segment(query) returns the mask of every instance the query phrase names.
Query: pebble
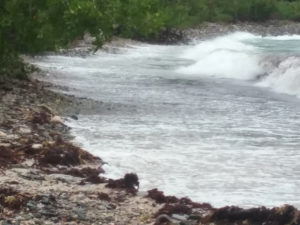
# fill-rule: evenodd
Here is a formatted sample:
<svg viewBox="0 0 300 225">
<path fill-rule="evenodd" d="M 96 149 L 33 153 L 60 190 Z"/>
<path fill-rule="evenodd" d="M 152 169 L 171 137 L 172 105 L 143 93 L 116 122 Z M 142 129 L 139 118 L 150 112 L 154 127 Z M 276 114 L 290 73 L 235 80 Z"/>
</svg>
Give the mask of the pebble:
<svg viewBox="0 0 300 225">
<path fill-rule="evenodd" d="M 28 201 L 26 205 L 31 211 L 37 210 L 37 208 L 38 208 L 36 203 L 33 201 Z"/>
<path fill-rule="evenodd" d="M 15 134 L 10 134 L 12 135 L 8 135 L 5 137 L 9 140 L 15 140 L 19 138 L 19 136 Z"/>
<path fill-rule="evenodd" d="M 1 131 L 0 132 L 0 138 L 6 138 L 7 136 L 7 134 Z"/>
<path fill-rule="evenodd" d="M 34 180 L 41 181 L 45 180 L 44 176 L 42 176 L 31 171 L 28 172 L 28 173 L 21 175 L 22 174 L 18 175 L 25 179 L 30 180 Z"/>
<path fill-rule="evenodd" d="M 172 217 L 173 218 L 177 220 L 179 220 L 183 221 L 188 219 L 188 215 L 185 215 L 173 214 Z"/>
<path fill-rule="evenodd" d="M 7 147 L 5 148 L 11 147 L 11 144 L 9 143 L 0 143 L 0 147 Z"/>
<path fill-rule="evenodd" d="M 44 146 L 41 144 L 33 144 L 32 147 L 32 149 L 37 149 L 35 150 L 40 149 Z"/>
<path fill-rule="evenodd" d="M 79 217 L 77 218 L 81 220 L 86 220 L 86 209 L 79 207 L 77 207 L 73 209 L 73 213 L 77 215 L 75 216 Z"/>
<path fill-rule="evenodd" d="M 18 131 L 19 131 L 20 134 L 29 134 L 33 131 L 28 127 L 23 126 L 25 127 L 20 127 Z"/>
</svg>

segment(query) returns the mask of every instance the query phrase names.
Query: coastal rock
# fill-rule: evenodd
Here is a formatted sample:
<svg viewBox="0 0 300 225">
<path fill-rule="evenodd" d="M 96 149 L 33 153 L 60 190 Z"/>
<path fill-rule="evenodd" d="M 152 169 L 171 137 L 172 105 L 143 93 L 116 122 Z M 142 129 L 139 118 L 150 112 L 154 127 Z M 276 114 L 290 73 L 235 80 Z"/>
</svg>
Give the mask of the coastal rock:
<svg viewBox="0 0 300 225">
<path fill-rule="evenodd" d="M 149 224 L 154 220 L 153 215 L 157 209 L 151 203 L 142 206 L 138 209 L 142 197 L 130 195 L 123 191 L 117 189 L 113 190 L 105 187 L 108 180 L 98 175 L 103 172 L 101 159 L 92 155 L 80 148 L 69 142 L 70 138 L 68 126 L 62 124 L 63 119 L 52 112 L 64 112 L 66 105 L 71 105 L 69 111 L 64 115 L 77 115 L 79 111 L 72 111 L 73 101 L 62 96 L 46 90 L 39 82 L 28 82 L 14 81 L 11 95 L 4 99 L 11 101 L 5 101 L 0 97 L 0 140 L 0 166 L 2 172 L 0 182 L 0 224 L 24 225 L 29 224 L 64 224 L 72 225 L 101 224 L 105 225 L 110 223 L 122 225 L 135 224 L 143 224 L 139 218 L 142 209 L 149 212 Z M 136 185 L 135 180 L 128 177 L 121 184 L 126 189 Z M 85 179 L 86 185 L 79 185 Z M 3 92 L 0 87 L 0 96 Z M 121 191 L 123 197 L 119 198 Z M 14 101 L 17 105 L 11 105 Z M 81 107 L 80 103 L 75 106 Z"/>
<path fill-rule="evenodd" d="M 74 120 L 78 120 L 79 119 L 77 115 L 71 115 L 70 118 L 72 118 Z"/>
<path fill-rule="evenodd" d="M 28 180 L 31 180 L 42 181 L 46 179 L 37 172 L 38 171 L 31 170 L 24 174 L 20 174 L 21 177 Z"/>
<path fill-rule="evenodd" d="M 195 40 L 204 40 L 218 36 L 225 35 L 234 32 L 249 32 L 257 35 L 266 36 L 271 35 L 276 36 L 285 34 L 288 35 L 296 34 L 300 34 L 300 26 L 298 22 L 285 21 L 275 20 L 270 20 L 272 21 L 267 21 L 263 23 L 246 22 L 230 23 L 226 24 L 222 23 L 211 23 L 209 22 L 203 23 L 196 28 L 182 30 L 183 42 L 189 42 Z"/>
<path fill-rule="evenodd" d="M 55 116 L 51 118 L 50 122 L 54 123 L 58 123 L 63 124 L 63 119 L 62 118 L 58 116 Z"/>
</svg>

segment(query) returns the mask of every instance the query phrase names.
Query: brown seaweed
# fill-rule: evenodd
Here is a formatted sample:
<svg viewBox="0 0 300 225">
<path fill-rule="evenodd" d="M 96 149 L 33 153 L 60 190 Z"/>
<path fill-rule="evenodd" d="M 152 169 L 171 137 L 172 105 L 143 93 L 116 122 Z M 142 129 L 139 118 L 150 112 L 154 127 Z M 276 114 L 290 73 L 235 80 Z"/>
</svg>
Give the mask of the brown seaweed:
<svg viewBox="0 0 300 225">
<path fill-rule="evenodd" d="M 182 204 L 167 204 L 157 212 L 156 216 L 158 216 L 162 214 L 165 214 L 171 216 L 173 214 L 183 214 L 190 215 L 192 212 L 192 208 L 189 206 Z"/>
<path fill-rule="evenodd" d="M 4 168 L 8 166 L 10 164 L 15 164 L 20 162 L 20 158 L 18 154 L 12 149 L 5 147 L 0 147 L 0 168 Z"/>
<path fill-rule="evenodd" d="M 111 200 L 111 199 L 108 194 L 101 192 L 102 193 L 98 193 L 98 198 L 101 200 L 110 202 Z"/>
<path fill-rule="evenodd" d="M 40 166 L 50 166 L 48 165 L 55 166 L 59 165 L 70 166 L 74 166 L 88 163 L 89 162 L 94 162 L 98 160 L 99 158 L 94 157 L 93 155 L 70 143 L 62 141 L 63 140 L 59 140 L 54 143 L 54 144 L 46 146 L 44 146 L 40 153 L 36 158 L 39 163 Z"/>
<path fill-rule="evenodd" d="M 165 203 L 169 204 L 172 203 L 177 203 L 190 206 L 193 208 L 199 208 L 209 210 L 213 209 L 213 207 L 208 203 L 198 203 L 194 202 L 190 199 L 186 197 L 182 198 L 178 198 L 174 196 L 165 196 L 163 192 L 158 190 L 159 189 L 151 189 L 153 190 L 149 190 L 148 193 L 147 197 L 148 197 L 156 201 L 156 203 L 160 204 Z"/>
<path fill-rule="evenodd" d="M 212 215 L 205 219 L 208 222 L 213 222 L 217 224 L 225 224 L 232 223 L 241 224 L 247 221 L 248 224 L 254 224 L 277 225 L 300 225 L 300 217 L 299 212 L 295 207 L 288 205 L 284 206 L 279 208 L 268 209 L 264 207 L 254 208 L 248 209 L 244 209 L 234 206 L 229 206 L 218 209 L 214 211 Z"/>
<path fill-rule="evenodd" d="M 135 194 L 136 193 L 137 193 L 139 186 L 139 180 L 137 175 L 133 173 L 129 173 L 124 176 L 124 178 L 115 180 L 111 179 L 108 180 L 108 185 L 107 183 L 106 187 L 114 189 L 117 188 L 122 189 L 126 189 L 127 192 Z"/>
<path fill-rule="evenodd" d="M 27 203 L 30 199 L 29 195 L 28 194 L 20 193 L 17 191 L 11 188 L 7 188 L 0 188 L 0 205 L 9 209 L 14 210 L 18 210 Z"/>
</svg>

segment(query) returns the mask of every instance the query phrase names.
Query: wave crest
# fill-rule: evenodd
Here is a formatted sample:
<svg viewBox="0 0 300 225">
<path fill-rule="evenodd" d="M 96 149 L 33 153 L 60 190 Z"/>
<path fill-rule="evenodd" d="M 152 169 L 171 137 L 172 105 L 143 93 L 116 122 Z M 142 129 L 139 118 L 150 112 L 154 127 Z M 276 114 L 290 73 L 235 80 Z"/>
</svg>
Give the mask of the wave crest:
<svg viewBox="0 0 300 225">
<path fill-rule="evenodd" d="M 300 45 L 300 35 L 269 37 L 264 37 L 258 36 L 248 33 L 243 33 L 239 32 L 229 35 L 216 38 L 212 40 L 204 41 L 192 47 L 183 53 L 182 57 L 188 59 L 193 60 L 193 64 L 180 68 L 177 72 L 195 77 L 202 76 L 210 76 L 224 78 L 229 78 L 245 80 L 254 80 L 257 85 L 264 87 L 268 87 L 276 91 L 287 94 L 300 95 L 300 50 L 298 53 L 296 46 L 294 52 L 290 52 L 294 45 Z"/>
</svg>

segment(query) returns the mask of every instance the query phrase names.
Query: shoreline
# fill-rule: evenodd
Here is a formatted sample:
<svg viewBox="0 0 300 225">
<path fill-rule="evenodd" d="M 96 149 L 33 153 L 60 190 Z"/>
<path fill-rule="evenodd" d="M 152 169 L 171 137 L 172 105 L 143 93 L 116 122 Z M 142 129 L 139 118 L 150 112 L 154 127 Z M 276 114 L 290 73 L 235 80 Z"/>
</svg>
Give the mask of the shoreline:
<svg viewBox="0 0 300 225">
<path fill-rule="evenodd" d="M 69 133 L 69 129 L 63 122 L 63 118 L 59 116 L 63 113 L 64 109 L 69 107 L 67 115 L 75 103 L 75 109 L 82 104 L 82 100 L 49 91 L 41 81 L 32 80 L 30 81 L 10 81 L 0 87 L 1 96 L 0 103 L 0 165 L 1 169 L 0 186 L 0 224 L 108 224 L 112 223 L 123 224 L 138 224 L 142 221 L 153 221 L 151 212 L 155 213 L 159 206 L 149 199 L 144 199 L 144 196 L 136 195 L 136 180 L 121 179 L 115 181 L 97 176 L 104 172 L 102 168 L 103 163 L 101 159 L 76 146 L 70 142 L 72 138 Z M 73 119 L 77 119 L 75 115 L 72 115 Z"/>
<path fill-rule="evenodd" d="M 300 211 L 289 205 L 270 209 L 263 207 L 245 209 L 234 206 L 228 206 L 221 208 L 215 208 L 208 203 L 196 203 L 187 198 L 178 198 L 174 196 L 165 196 L 161 191 L 154 189 L 144 193 L 138 193 L 138 177 L 134 174 L 126 174 L 123 178 L 115 180 L 109 179 L 99 176 L 104 172 L 102 168 L 103 161 L 68 141 L 73 140 L 69 133 L 69 128 L 63 124 L 63 119 L 58 115 L 63 115 L 64 108 L 68 108 L 68 104 L 83 104 L 74 97 L 47 90 L 49 85 L 36 80 L 30 81 L 12 81 L 0 87 L 1 97 L 0 116 L 0 157 L 1 175 L 0 180 L 0 223 L 5 224 L 64 224 L 68 225 L 85 224 L 135 225 L 142 224 L 156 225 L 165 224 L 191 224 L 195 225 L 230 224 L 300 224 Z"/>
<path fill-rule="evenodd" d="M 83 99 L 49 90 L 54 85 L 32 79 L 31 81 L 12 81 L 0 83 L 0 150 L 6 154 L 0 154 L 0 163 L 2 175 L 0 179 L 0 223 L 5 224 L 123 224 L 280 224 L 300 224 L 300 212 L 292 206 L 287 205 L 271 209 L 263 207 L 247 209 L 243 209 L 235 206 L 230 206 L 217 209 L 206 203 L 196 203 L 186 198 L 179 199 L 173 196 L 166 196 L 161 192 L 155 189 L 150 191 L 146 199 L 146 195 L 137 191 L 138 180 L 133 174 L 118 180 L 106 179 L 98 175 L 104 172 L 102 168 L 102 160 L 75 146 L 70 142 L 72 138 L 62 116 L 77 120 L 77 113 L 82 113 L 83 108 L 87 111 L 92 110 L 101 110 L 101 103 L 97 104 L 97 108 L 86 109 L 86 107 L 92 107 L 93 100 Z M 111 50 L 108 45 L 107 50 Z"/>
</svg>

